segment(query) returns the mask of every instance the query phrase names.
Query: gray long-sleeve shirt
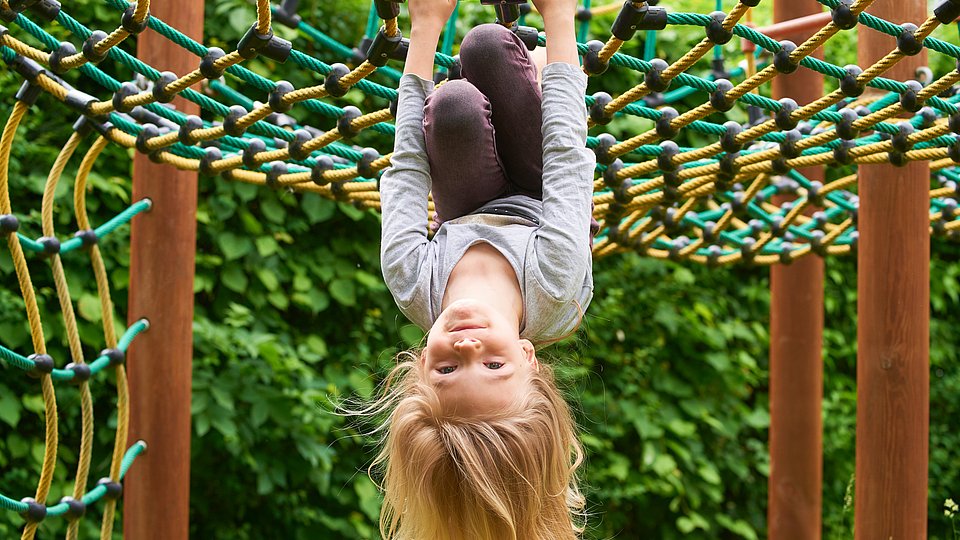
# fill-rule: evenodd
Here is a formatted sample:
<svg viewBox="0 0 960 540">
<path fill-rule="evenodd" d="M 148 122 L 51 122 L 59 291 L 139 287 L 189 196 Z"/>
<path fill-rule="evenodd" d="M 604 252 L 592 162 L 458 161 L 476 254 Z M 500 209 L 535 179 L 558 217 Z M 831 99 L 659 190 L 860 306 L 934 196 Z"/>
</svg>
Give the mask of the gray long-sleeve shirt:
<svg viewBox="0 0 960 540">
<path fill-rule="evenodd" d="M 593 282 L 589 231 L 595 157 L 586 147 L 586 111 L 583 98 L 587 79 L 578 67 L 564 63 L 551 63 L 542 72 L 543 202 L 519 194 L 488 204 L 516 205 L 538 218 L 539 225 L 522 218 L 479 212 L 443 223 L 431 241 L 428 237 L 428 197 L 431 181 L 423 131 L 424 103 L 434 84 L 408 73 L 400 81 L 395 141 L 392 165 L 381 179 L 382 223 L 381 263 L 385 281 L 401 311 L 416 324 L 427 331 L 441 313 L 441 302 L 451 271 L 470 247 L 483 241 L 498 250 L 515 270 L 525 304 L 520 336 L 538 345 L 560 339 L 575 330 L 593 295 Z"/>
</svg>

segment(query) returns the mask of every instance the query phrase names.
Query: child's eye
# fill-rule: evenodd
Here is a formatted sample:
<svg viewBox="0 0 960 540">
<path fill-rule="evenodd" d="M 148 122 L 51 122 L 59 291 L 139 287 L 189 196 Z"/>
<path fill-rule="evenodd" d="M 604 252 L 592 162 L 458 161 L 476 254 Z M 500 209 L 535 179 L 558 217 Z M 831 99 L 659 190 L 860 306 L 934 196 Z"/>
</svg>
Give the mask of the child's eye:
<svg viewBox="0 0 960 540">
<path fill-rule="evenodd" d="M 499 369 L 503 367 L 503 363 L 497 362 L 490 362 L 485 365 L 490 369 Z"/>
<path fill-rule="evenodd" d="M 456 368 L 456 366 L 445 366 L 438 368 L 438 372 L 442 374 L 448 374 L 453 372 Z"/>
</svg>

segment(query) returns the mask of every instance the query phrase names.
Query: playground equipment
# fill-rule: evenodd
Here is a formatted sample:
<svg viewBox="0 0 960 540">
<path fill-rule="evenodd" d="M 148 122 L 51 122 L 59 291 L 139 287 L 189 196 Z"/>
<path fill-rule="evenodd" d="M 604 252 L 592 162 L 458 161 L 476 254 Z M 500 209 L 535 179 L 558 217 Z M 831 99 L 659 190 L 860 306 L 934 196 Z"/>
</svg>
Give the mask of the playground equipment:
<svg viewBox="0 0 960 540">
<path fill-rule="evenodd" d="M 398 74 L 386 62 L 402 59 L 406 45 L 397 20 L 399 3 L 375 0 L 368 39 L 354 52 L 298 18 L 291 0 L 271 9 L 268 0 L 257 0 L 257 19 L 232 52 L 199 44 L 198 8 L 171 2 L 151 7 L 147 1 L 104 0 L 122 20 L 115 32 L 89 31 L 54 0 L 0 0 L 0 18 L 13 26 L 0 28 L 0 56 L 24 80 L 0 138 L 0 231 L 7 237 L 32 329 L 34 354 L 29 356 L 0 347 L 4 362 L 39 377 L 46 409 L 46 453 L 37 491 L 29 501 L 0 495 L 0 506 L 25 515 L 24 538 L 33 538 L 39 521 L 65 516 L 73 532 L 86 507 L 104 500 L 103 538 L 110 536 L 121 479 L 144 444 L 127 445 L 127 393 L 123 352 L 148 324 L 136 318 L 120 341 L 112 333 L 110 292 L 96 242 L 133 219 L 130 313 L 149 318 L 151 330 L 137 341 L 158 339 L 181 350 L 154 362 L 146 358 L 160 347 L 134 348 L 131 365 L 134 432 L 151 443 L 151 464 L 137 469 L 125 491 L 127 536 L 141 539 L 147 530 L 166 538 L 185 537 L 189 438 L 189 368 L 195 180 L 144 173 L 149 161 L 270 188 L 312 192 L 364 208 L 378 209 L 377 177 L 389 164 L 389 152 L 347 144 L 365 128 L 392 135 L 390 103 Z M 612 68 L 637 72 L 638 85 L 616 97 L 601 92 L 585 97 L 592 126 L 600 130 L 618 114 L 652 120 L 655 128 L 620 141 L 603 132 L 587 141 L 598 157 L 595 209 L 603 230 L 594 247 L 596 258 L 624 251 L 717 266 L 735 263 L 796 266 L 774 269 L 771 511 L 771 532 L 793 526 L 773 486 L 819 494 L 818 460 L 792 472 L 789 447 L 808 457 L 819 455 L 818 303 L 807 304 L 806 332 L 790 341 L 809 345 L 804 353 L 776 344 L 798 326 L 781 295 L 802 290 L 815 299 L 819 257 L 857 252 L 860 262 L 860 396 L 857 461 L 857 535 L 862 538 L 921 537 L 926 521 L 926 375 L 929 235 L 960 237 L 957 205 L 960 117 L 951 88 L 960 81 L 960 70 L 918 83 L 915 72 L 928 50 L 960 60 L 960 48 L 929 36 L 960 15 L 960 0 L 942 0 L 928 17 L 923 2 L 818 0 L 783 20 L 828 8 L 831 14 L 758 31 L 742 23 L 759 0 L 739 0 L 728 13 L 671 13 L 654 2 L 626 1 L 621 5 L 607 41 L 588 41 L 581 25 L 583 68 L 595 77 Z M 120 417 L 110 477 L 86 493 L 89 444 L 82 444 L 74 494 L 54 505 L 47 502 L 57 443 L 55 381 L 78 381 L 82 393 L 109 366 L 116 374 Z M 9 155 L 22 120 L 38 100 L 77 116 L 76 130 L 52 167 L 43 201 L 43 238 L 22 236 L 8 190 Z M 96 229 L 85 219 L 84 185 L 98 155 L 109 143 L 136 149 L 134 206 Z M 103 305 L 106 352 L 90 363 L 82 357 L 60 259 L 84 247 L 89 252 Z M 47 357 L 25 251 L 50 259 L 71 344 L 71 364 Z M 53 195 L 66 163 L 83 140 L 92 140 L 75 183 L 77 237 L 60 243 L 52 224 Z M 706 36 L 674 63 L 618 52 L 640 32 L 652 33 L 679 25 Z M 770 55 L 769 63 L 758 67 L 751 52 L 743 69 L 702 78 L 689 71 L 713 49 L 738 37 Z M 303 88 L 257 75 L 240 64 L 257 56 L 322 75 L 323 83 Z M 859 26 L 862 67 L 833 65 L 813 56 L 832 36 Z M 289 25 L 356 65 L 324 64 L 272 33 L 273 21 Z M 519 23 L 522 9 L 514 2 L 496 4 L 498 20 L 514 28 L 529 48 L 544 44 L 545 37 Z M 327 102 L 354 90 L 382 99 L 383 109 L 366 113 Z M 335 123 L 329 130 L 299 125 L 285 113 L 297 105 Z M 96 66 L 109 56 L 150 83 L 121 82 Z M 750 107 L 751 123 L 713 123 L 710 117 L 739 105 Z M 828 182 L 810 167 L 861 164 L 860 172 Z M 802 75 L 836 79 L 839 88 L 823 95 L 822 83 L 785 86 L 777 81 Z M 780 400 L 779 381 L 812 373 L 800 396 Z M 819 500 L 804 500 L 794 522 L 818 529 Z M 684 129 L 717 139 L 701 148 L 682 148 L 672 141 Z M 450 37 L 436 60 L 447 76 L 458 76 Z M 71 82 L 82 75 L 104 88 L 97 97 L 77 90 Z M 74 38 L 62 43 L 33 21 L 63 26 Z M 148 404 L 178 391 L 159 423 Z M 783 433 L 780 413 L 806 426 L 802 435 Z M 700 92 L 705 100 L 683 112 L 669 105 Z M 138 35 L 139 60 L 117 46 L 131 35 Z M 148 270 L 173 261 L 184 266 L 163 276 Z M 819 22 L 811 37 L 776 41 Z M 768 81 L 774 83 L 775 100 L 753 92 Z M 262 97 L 258 105 L 230 86 L 233 82 Z M 84 401 L 84 433 L 93 429 L 89 398 Z M 177 45 L 185 51 L 178 66 L 164 56 Z M 217 99 L 190 89 L 205 79 Z M 193 115 L 200 107 L 219 119 L 211 123 Z M 595 9 L 585 0 L 580 17 L 587 20 Z M 783 366 L 794 367 L 796 375 L 777 376 Z M 43 44 L 39 49 L 24 42 L 27 35 Z M 806 412 L 784 408 L 802 401 Z M 391 83 L 373 82 L 374 72 Z M 796 86 L 814 90 L 801 97 Z M 176 99 L 176 109 L 160 106 Z"/>
</svg>

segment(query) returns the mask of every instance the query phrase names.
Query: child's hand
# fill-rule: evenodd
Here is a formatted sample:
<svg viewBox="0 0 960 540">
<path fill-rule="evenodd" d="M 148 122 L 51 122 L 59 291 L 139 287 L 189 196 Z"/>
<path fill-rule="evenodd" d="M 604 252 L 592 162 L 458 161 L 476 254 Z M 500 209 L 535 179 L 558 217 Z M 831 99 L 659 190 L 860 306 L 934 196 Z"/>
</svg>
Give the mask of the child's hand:
<svg viewBox="0 0 960 540">
<path fill-rule="evenodd" d="M 560 17 L 566 17 L 573 18 L 576 12 L 577 4 L 577 0 L 532 0 L 539 13 L 545 18 Z"/>
<path fill-rule="evenodd" d="M 411 20 L 411 25 L 413 29 L 420 27 L 440 29 L 445 24 L 457 6 L 457 0 L 408 0 L 408 8 Z"/>
</svg>

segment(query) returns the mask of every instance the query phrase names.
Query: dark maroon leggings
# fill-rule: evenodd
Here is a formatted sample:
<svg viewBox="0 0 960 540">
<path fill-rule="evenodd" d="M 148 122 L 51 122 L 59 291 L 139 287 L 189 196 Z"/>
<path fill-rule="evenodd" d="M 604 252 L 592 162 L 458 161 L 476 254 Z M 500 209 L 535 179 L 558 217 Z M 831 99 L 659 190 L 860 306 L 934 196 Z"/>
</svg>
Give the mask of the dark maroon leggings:
<svg viewBox="0 0 960 540">
<path fill-rule="evenodd" d="M 534 63 L 523 43 L 513 32 L 498 24 L 485 24 L 473 28 L 464 38 L 460 50 L 463 78 L 445 83 L 428 96 L 425 105 L 424 129 L 438 224 L 470 213 L 491 200 L 513 194 L 525 194 L 538 199 L 542 198 L 541 92 Z"/>
</svg>

